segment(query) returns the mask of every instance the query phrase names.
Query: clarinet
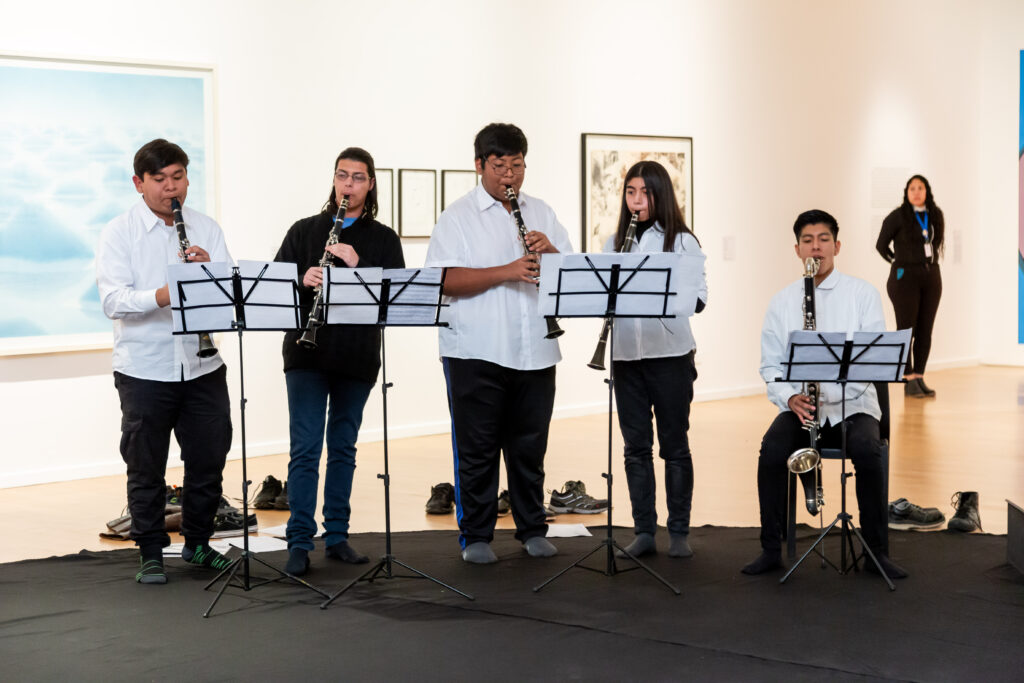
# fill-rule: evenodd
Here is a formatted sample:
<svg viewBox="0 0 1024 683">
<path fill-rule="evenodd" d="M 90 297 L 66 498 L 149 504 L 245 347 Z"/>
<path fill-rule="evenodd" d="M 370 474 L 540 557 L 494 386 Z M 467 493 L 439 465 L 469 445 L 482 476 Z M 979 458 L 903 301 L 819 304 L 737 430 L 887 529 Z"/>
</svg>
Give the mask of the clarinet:
<svg viewBox="0 0 1024 683">
<path fill-rule="evenodd" d="M 312 307 L 303 333 L 296 343 L 306 349 L 317 349 L 316 336 L 318 328 L 324 325 L 323 281 L 314 288 L 315 295 Z M 349 204 L 349 195 L 344 195 L 339 203 L 338 210 L 325 247 L 324 253 L 319 263 L 319 267 L 325 268 L 334 265 L 334 257 L 326 248 L 338 244 L 344 218 Z"/>
<path fill-rule="evenodd" d="M 608 337 L 611 327 L 610 321 L 606 318 L 604 321 L 595 352 L 591 360 L 587 365 L 593 369 L 604 371 L 606 367 L 604 362 Z M 627 227 L 623 242 L 618 253 L 627 253 L 632 249 L 632 245 L 636 240 L 635 236 L 638 220 L 638 213 L 634 212 Z"/>
<path fill-rule="evenodd" d="M 525 254 L 530 255 L 534 254 L 527 244 L 526 237 L 528 230 L 522 217 L 517 197 L 515 191 L 510 185 L 505 185 L 505 196 L 511 207 Z M 545 335 L 545 339 L 553 339 L 561 336 L 565 331 L 559 327 L 557 322 L 554 318 L 546 317 L 547 331 Z"/>
<path fill-rule="evenodd" d="M 175 196 L 171 202 L 174 224 L 178 238 L 180 251 L 183 262 L 188 263 L 188 258 L 186 252 L 191 246 L 186 234 L 185 223 L 184 225 L 181 203 Z M 209 333 L 202 332 L 197 335 L 199 339 L 199 347 L 196 355 L 201 358 L 207 358 L 219 353 Z"/>
</svg>

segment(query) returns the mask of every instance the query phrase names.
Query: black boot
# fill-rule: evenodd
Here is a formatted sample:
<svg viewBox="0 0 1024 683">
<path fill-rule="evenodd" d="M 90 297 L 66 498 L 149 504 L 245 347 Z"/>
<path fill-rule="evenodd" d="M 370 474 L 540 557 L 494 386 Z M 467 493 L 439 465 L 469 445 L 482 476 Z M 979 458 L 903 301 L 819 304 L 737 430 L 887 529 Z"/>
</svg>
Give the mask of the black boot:
<svg viewBox="0 0 1024 683">
<path fill-rule="evenodd" d="M 925 384 L 923 377 L 917 379 L 918 384 L 925 396 L 930 397 L 936 396 L 936 392 Z"/>
<path fill-rule="evenodd" d="M 965 532 L 982 531 L 978 506 L 978 492 L 956 492 L 951 500 L 951 504 L 956 508 L 955 514 L 948 523 L 948 529 Z"/>
<path fill-rule="evenodd" d="M 919 379 L 915 378 L 907 381 L 904 387 L 906 396 L 921 398 L 925 397 L 926 394 L 921 386 Z"/>
</svg>

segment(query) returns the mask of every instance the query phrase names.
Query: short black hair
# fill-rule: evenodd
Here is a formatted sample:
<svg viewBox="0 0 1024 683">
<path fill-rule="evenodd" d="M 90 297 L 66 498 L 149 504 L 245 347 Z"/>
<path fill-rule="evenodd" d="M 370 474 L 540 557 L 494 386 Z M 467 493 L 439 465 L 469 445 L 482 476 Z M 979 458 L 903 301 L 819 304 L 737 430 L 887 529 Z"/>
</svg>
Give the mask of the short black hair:
<svg viewBox="0 0 1024 683">
<path fill-rule="evenodd" d="M 140 148 L 135 155 L 133 165 L 134 173 L 138 178 L 143 178 L 145 173 L 156 174 L 162 169 L 174 164 L 180 164 L 187 169 L 189 162 L 188 156 L 181 147 L 162 138 L 158 138 L 147 143 Z"/>
<path fill-rule="evenodd" d="M 479 131 L 475 138 L 474 145 L 475 158 L 485 161 L 492 155 L 500 157 L 521 154 L 525 157 L 528 145 L 526 137 L 522 130 L 513 124 L 503 123 L 491 123 Z"/>
<path fill-rule="evenodd" d="M 802 229 L 808 225 L 825 224 L 830 230 L 834 240 L 838 239 L 839 226 L 835 218 L 830 214 L 824 211 L 815 209 L 806 211 L 800 214 L 797 218 L 794 224 L 793 229 L 797 242 L 799 242 Z"/>
</svg>

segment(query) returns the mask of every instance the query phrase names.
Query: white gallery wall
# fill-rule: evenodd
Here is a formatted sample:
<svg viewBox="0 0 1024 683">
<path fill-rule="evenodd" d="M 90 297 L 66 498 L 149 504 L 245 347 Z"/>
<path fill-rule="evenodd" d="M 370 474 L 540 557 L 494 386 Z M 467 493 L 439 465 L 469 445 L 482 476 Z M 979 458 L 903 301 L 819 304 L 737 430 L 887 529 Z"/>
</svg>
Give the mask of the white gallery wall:
<svg viewBox="0 0 1024 683">
<path fill-rule="evenodd" d="M 797 213 L 808 208 L 826 208 L 841 222 L 841 269 L 875 282 L 894 321 L 883 287 L 889 268 L 873 250 L 882 216 L 900 202 L 903 184 L 912 172 L 927 175 L 947 219 L 949 240 L 943 270 L 944 286 L 930 368 L 985 362 L 1024 365 L 1016 339 L 1016 177 L 1018 50 L 1024 47 L 1024 4 L 1005 0 L 985 2 L 651 2 L 546 1 L 354 2 L 184 1 L 173 4 L 57 0 L 33 5 L 3 1 L 0 53 L 145 63 L 206 65 L 215 68 L 217 211 L 235 259 L 271 259 L 290 224 L 319 210 L 329 190 L 334 156 L 346 145 L 366 146 L 382 168 L 471 169 L 473 135 L 489 121 L 515 121 L 530 138 L 526 191 L 549 201 L 578 246 L 580 227 L 580 136 L 581 132 L 691 136 L 694 140 L 694 228 L 708 256 L 709 307 L 693 322 L 698 343 L 698 401 L 764 391 L 757 373 L 760 323 L 770 295 L 800 274 L 790 227 Z M 110 351 L 0 357 L 0 487 L 120 472 L 119 408 L 110 373 Z M 388 331 L 391 436 L 444 432 L 448 421 L 435 335 L 431 330 Z M 251 456 L 287 451 L 287 413 L 278 333 L 245 336 L 248 449 Z M 602 411 L 603 377 L 586 367 L 599 329 L 594 321 L 565 321 L 555 417 Z M 238 399 L 238 339 L 221 335 L 233 399 Z M 379 390 L 366 407 L 362 439 L 381 438 Z M 407 263 L 422 264 L 426 242 L 405 241 Z M 240 451 L 237 405 L 234 457 Z"/>
</svg>

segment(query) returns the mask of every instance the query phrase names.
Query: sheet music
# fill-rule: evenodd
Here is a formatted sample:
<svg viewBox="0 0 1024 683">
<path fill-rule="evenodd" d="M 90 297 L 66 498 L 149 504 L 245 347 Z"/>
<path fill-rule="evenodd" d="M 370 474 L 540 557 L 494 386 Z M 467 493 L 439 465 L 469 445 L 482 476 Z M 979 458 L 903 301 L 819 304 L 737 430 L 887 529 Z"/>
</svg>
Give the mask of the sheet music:
<svg viewBox="0 0 1024 683">
<path fill-rule="evenodd" d="M 326 306 L 325 324 L 377 324 L 378 318 L 381 276 L 383 271 L 381 268 L 336 268 L 326 267 L 324 271 L 324 299 Z"/>
<path fill-rule="evenodd" d="M 443 268 L 407 268 L 403 269 L 385 269 L 382 277 L 391 279 L 390 292 L 391 300 L 389 304 L 386 323 L 390 325 L 433 325 L 437 316 L 437 309 L 440 299 Z"/>
<path fill-rule="evenodd" d="M 297 265 L 292 263 L 255 261 L 238 261 L 243 294 L 246 298 L 245 307 L 246 329 L 282 330 L 287 329 L 296 329 L 304 325 L 305 321 L 297 321 L 296 308 L 298 304 L 297 291 Z"/>
<path fill-rule="evenodd" d="M 168 288 L 171 302 L 173 331 L 179 333 L 185 331 L 194 332 L 231 330 L 234 317 L 231 295 L 232 264 L 227 262 L 212 262 L 168 264 Z M 179 284 L 183 297 L 179 296 Z M 202 308 L 193 308 L 196 306 L 209 306 Z M 182 305 L 187 307 L 182 311 Z"/>
<path fill-rule="evenodd" d="M 787 367 L 790 358 L 793 364 L 789 366 L 786 375 L 786 381 L 832 381 L 838 379 L 840 370 L 839 363 L 842 358 L 844 345 L 847 337 L 846 332 L 819 332 L 812 330 L 795 330 L 790 332 L 787 348 L 787 355 L 782 367 Z M 826 345 L 821 342 L 824 337 Z"/>
<path fill-rule="evenodd" d="M 443 268 L 403 268 L 397 269 L 363 268 L 349 269 L 330 269 L 330 284 L 327 294 L 328 310 L 327 324 L 378 324 L 380 299 L 383 279 L 390 279 L 389 298 L 385 325 L 434 325 L 441 294 L 440 284 L 443 274 Z"/>
<path fill-rule="evenodd" d="M 554 316 L 558 300 L 558 316 L 603 317 L 607 309 L 611 265 L 620 263 L 619 291 L 616 302 L 616 317 L 653 317 L 688 316 L 694 314 L 698 292 L 702 286 L 704 255 L 657 252 L 639 253 L 578 254 L 544 254 L 541 259 L 540 302 L 541 315 Z"/>
<path fill-rule="evenodd" d="M 898 381 L 902 376 L 910 346 L 912 329 L 906 329 L 893 332 L 855 332 L 853 338 L 852 361 L 848 370 L 848 380 L 853 381 Z M 882 334 L 882 338 L 875 341 Z"/>
</svg>

